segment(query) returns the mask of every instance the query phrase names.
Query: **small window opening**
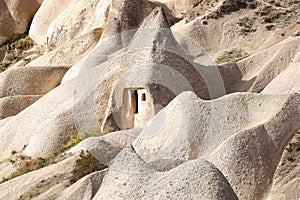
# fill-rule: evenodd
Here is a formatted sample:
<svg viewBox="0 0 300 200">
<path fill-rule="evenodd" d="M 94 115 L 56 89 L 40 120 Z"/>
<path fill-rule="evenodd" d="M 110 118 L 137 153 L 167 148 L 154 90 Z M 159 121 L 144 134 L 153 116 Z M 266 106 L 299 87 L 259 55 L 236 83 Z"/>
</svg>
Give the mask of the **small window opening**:
<svg viewBox="0 0 300 200">
<path fill-rule="evenodd" d="M 142 93 L 141 99 L 142 101 L 146 101 L 146 94 L 144 93 Z"/>
</svg>

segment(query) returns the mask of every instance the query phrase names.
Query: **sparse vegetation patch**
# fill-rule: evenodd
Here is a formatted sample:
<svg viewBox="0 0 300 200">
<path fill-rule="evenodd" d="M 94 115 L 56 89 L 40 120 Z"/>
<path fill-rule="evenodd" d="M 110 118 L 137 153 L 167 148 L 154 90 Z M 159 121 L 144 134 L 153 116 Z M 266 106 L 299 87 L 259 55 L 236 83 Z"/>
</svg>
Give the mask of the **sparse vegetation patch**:
<svg viewBox="0 0 300 200">
<path fill-rule="evenodd" d="M 95 132 L 92 133 L 86 134 L 79 134 L 71 135 L 69 141 L 56 151 L 44 157 L 32 158 L 31 157 L 20 154 L 15 150 L 11 150 L 12 159 L 10 159 L 10 162 L 16 166 L 17 170 L 15 171 L 2 181 L 6 181 L 29 172 L 34 171 L 58 162 L 64 159 L 65 158 L 62 154 L 68 150 L 72 147 L 76 145 L 86 138 L 88 137 L 99 136 L 99 133 Z"/>
<path fill-rule="evenodd" d="M 225 51 L 221 56 L 216 59 L 215 63 L 218 64 L 229 62 L 235 62 L 240 60 L 249 56 L 250 55 L 242 50 L 238 49 L 234 49 L 230 51 Z"/>
<path fill-rule="evenodd" d="M 254 23 L 254 19 L 250 19 L 247 17 L 243 17 L 245 18 L 240 18 L 238 22 L 236 23 L 241 27 L 240 32 L 240 33 L 245 35 L 252 32 L 255 32 L 256 30 L 257 29 L 253 28 Z"/>
<path fill-rule="evenodd" d="M 277 22 L 275 21 L 279 19 L 283 16 L 287 14 L 286 13 L 285 11 L 277 10 L 272 10 L 269 14 L 263 17 L 263 22 L 266 23 L 272 23 Z"/>
<path fill-rule="evenodd" d="M 237 11 L 241 9 L 249 8 L 251 9 L 255 9 L 256 7 L 256 1 L 252 0 L 225 0 L 221 6 L 219 7 L 218 11 L 221 13 L 226 14 Z"/>
<path fill-rule="evenodd" d="M 14 64 L 21 60 L 24 60 L 25 64 L 29 63 L 31 60 L 31 58 L 27 58 L 31 55 L 36 54 L 40 55 L 41 53 L 41 47 L 40 47 L 35 50 L 31 51 L 31 50 L 35 45 L 34 41 L 28 36 L 24 35 L 17 35 L 11 40 L 5 43 L 6 47 L 7 47 L 6 54 L 3 60 L 1 61 L 0 66 L 0 72 L 2 72 L 6 70 L 9 66 Z"/>
<path fill-rule="evenodd" d="M 87 151 L 88 152 L 81 151 L 80 155 L 80 159 L 77 160 L 76 163 L 75 167 L 73 171 L 73 175 L 70 181 L 72 182 L 70 183 L 74 183 L 83 177 L 91 173 L 105 169 L 107 166 L 102 163 L 97 159 L 89 152 Z"/>
<path fill-rule="evenodd" d="M 275 174 L 275 181 L 281 181 L 283 177 L 287 177 L 290 173 L 292 173 L 294 168 L 298 166 L 299 166 L 300 160 L 300 130 L 299 130 L 297 131 L 296 131 L 294 136 L 288 144 L 285 149 L 282 155 L 281 159 L 280 164 L 279 164 Z M 300 173 L 296 173 L 298 174 L 292 174 L 290 175 L 294 176 L 300 175 Z"/>
</svg>

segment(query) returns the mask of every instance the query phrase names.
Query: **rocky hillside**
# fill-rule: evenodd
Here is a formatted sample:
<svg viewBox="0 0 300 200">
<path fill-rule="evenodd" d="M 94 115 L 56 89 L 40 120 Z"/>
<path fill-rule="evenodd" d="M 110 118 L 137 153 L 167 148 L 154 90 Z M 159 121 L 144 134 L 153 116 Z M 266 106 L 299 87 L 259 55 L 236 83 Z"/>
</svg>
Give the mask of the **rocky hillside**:
<svg viewBox="0 0 300 200">
<path fill-rule="evenodd" d="M 261 200 L 300 200 L 300 1 L 296 0 L 71 0 L 0 0 L 0 199 L 6 200 L 23 199 L 85 199 L 134 199 Z"/>
</svg>

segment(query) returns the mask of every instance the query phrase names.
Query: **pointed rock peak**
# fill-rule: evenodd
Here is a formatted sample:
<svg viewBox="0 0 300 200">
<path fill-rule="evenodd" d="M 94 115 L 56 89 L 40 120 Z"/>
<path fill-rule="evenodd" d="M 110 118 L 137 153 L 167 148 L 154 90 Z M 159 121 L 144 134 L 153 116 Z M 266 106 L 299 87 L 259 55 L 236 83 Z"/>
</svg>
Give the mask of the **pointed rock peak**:
<svg viewBox="0 0 300 200">
<path fill-rule="evenodd" d="M 164 28 L 168 29 L 170 28 L 168 23 L 166 15 L 163 8 L 161 7 L 156 7 L 150 14 L 143 22 L 140 28 L 148 28 L 152 29 L 159 28 Z"/>
<path fill-rule="evenodd" d="M 102 38 L 113 37 L 111 36 L 118 35 L 122 37 L 123 37 L 121 34 L 125 33 L 130 30 L 136 29 L 140 26 L 143 21 L 151 12 L 153 8 L 149 2 L 145 0 L 112 0 L 111 6 L 110 7 L 106 24 L 108 24 L 108 26 L 106 26 L 102 35 Z"/>
<path fill-rule="evenodd" d="M 163 49 L 167 51 L 182 55 L 185 55 L 183 51 L 180 48 L 170 28 L 165 14 L 163 8 L 159 7 L 156 7 L 144 21 L 140 27 L 136 32 L 134 36 L 128 46 L 129 50 L 152 49 Z"/>
</svg>

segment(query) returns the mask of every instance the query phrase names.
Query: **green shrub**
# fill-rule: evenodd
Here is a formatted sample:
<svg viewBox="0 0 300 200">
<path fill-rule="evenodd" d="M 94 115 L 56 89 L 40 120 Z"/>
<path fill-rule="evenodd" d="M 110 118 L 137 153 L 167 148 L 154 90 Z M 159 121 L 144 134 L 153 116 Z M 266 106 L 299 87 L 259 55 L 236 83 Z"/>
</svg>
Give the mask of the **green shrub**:
<svg viewBox="0 0 300 200">
<path fill-rule="evenodd" d="M 12 179 L 16 177 L 32 171 L 34 171 L 54 163 L 55 158 L 53 156 L 49 156 L 45 158 L 40 157 L 38 158 L 33 159 L 30 157 L 22 155 L 18 155 L 16 160 L 10 160 L 10 161 L 12 164 L 17 163 L 18 165 L 18 167 L 16 171 L 15 171 L 7 177 L 6 177 L 5 181 Z"/>
<path fill-rule="evenodd" d="M 267 14 L 267 15 L 263 17 L 263 22 L 266 23 L 273 23 L 277 20 L 281 18 L 281 16 L 286 15 L 286 12 L 279 10 L 272 10 L 272 11 Z"/>
<path fill-rule="evenodd" d="M 257 29 L 252 28 L 254 24 L 254 20 L 252 19 L 247 18 L 249 17 L 243 17 L 245 18 L 240 18 L 238 22 L 236 23 L 241 27 L 240 32 L 240 33 L 245 35 L 246 34 L 253 32 L 257 31 L 255 30 Z"/>
<path fill-rule="evenodd" d="M 72 183 L 74 183 L 83 177 L 91 173 L 105 169 L 107 166 L 103 164 L 97 159 L 89 152 L 87 151 L 88 152 L 81 151 L 80 156 L 80 157 L 76 162 L 73 172 L 73 175 L 70 181 Z"/>
<path fill-rule="evenodd" d="M 30 59 L 24 59 L 27 57 L 33 54 L 41 54 L 41 50 L 33 51 L 29 51 L 35 44 L 33 40 L 28 36 L 24 35 L 16 35 L 12 40 L 8 41 L 3 45 L 7 46 L 6 54 L 3 61 L 0 64 L 0 72 L 2 72 L 6 70 L 9 66 L 14 64 L 21 60 L 25 60 L 25 64 L 31 61 L 31 57 Z"/>
<path fill-rule="evenodd" d="M 34 171 L 39 169 L 50 165 L 56 163 L 62 159 L 62 158 L 58 157 L 63 153 L 79 143 L 85 138 L 100 135 L 96 132 L 88 134 L 79 134 L 71 135 L 69 141 L 65 144 L 61 146 L 58 150 L 44 157 L 34 158 L 29 157 L 21 154 L 16 156 L 17 152 L 17 151 L 13 150 L 11 151 L 11 155 L 16 157 L 13 159 L 8 160 L 17 167 L 16 171 L 15 171 L 5 178 L 4 181 L 6 181 L 29 172 Z"/>
<path fill-rule="evenodd" d="M 221 56 L 217 58 L 215 62 L 216 62 L 216 64 L 224 63 L 229 62 L 235 62 L 240 60 L 249 56 L 250 55 L 246 53 L 241 50 L 234 49 L 230 51 L 225 51 Z"/>
<path fill-rule="evenodd" d="M 246 8 L 248 4 L 251 1 L 247 0 L 225 0 L 219 8 L 219 10 L 220 12 L 225 14 L 228 13 L 238 11 L 238 10 Z"/>
<path fill-rule="evenodd" d="M 10 64 L 4 61 L 3 60 L 0 64 L 0 73 L 6 70 Z"/>
</svg>

